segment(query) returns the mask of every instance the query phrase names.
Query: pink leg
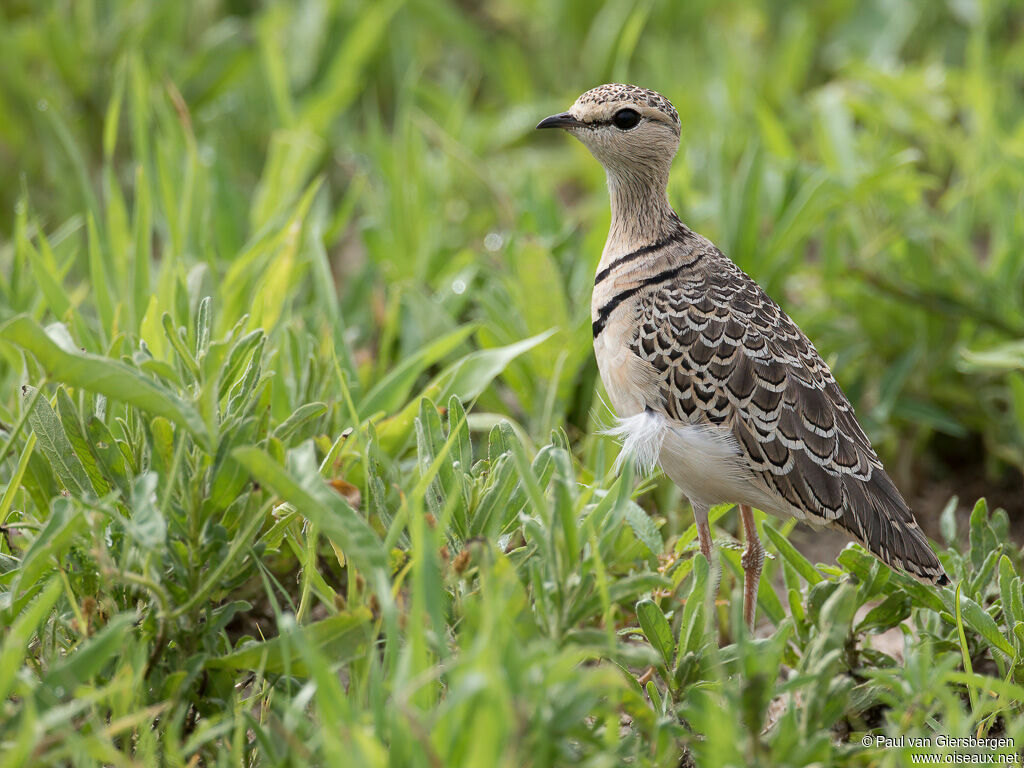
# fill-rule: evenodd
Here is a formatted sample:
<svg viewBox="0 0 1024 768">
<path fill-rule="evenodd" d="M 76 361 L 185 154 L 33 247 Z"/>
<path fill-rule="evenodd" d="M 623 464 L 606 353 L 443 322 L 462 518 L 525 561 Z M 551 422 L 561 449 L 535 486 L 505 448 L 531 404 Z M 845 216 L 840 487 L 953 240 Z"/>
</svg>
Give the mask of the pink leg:
<svg viewBox="0 0 1024 768">
<path fill-rule="evenodd" d="M 693 511 L 701 552 L 711 566 L 711 554 L 712 542 L 708 517 L 708 507 L 693 504 Z"/>
<path fill-rule="evenodd" d="M 745 576 L 744 583 L 744 620 L 748 627 L 753 630 L 759 583 L 764 561 L 765 551 L 758 537 L 751 508 L 746 505 L 739 505 L 740 513 L 747 545 L 742 556 L 741 561 Z"/>
</svg>

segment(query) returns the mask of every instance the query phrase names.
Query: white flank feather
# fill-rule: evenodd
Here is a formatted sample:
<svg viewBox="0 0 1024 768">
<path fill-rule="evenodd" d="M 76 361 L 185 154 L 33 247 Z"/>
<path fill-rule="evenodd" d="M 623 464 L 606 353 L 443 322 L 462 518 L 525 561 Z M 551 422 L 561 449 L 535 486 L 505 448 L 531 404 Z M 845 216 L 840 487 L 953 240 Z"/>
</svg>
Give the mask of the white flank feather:
<svg viewBox="0 0 1024 768">
<path fill-rule="evenodd" d="M 616 425 L 601 432 L 616 438 L 622 443 L 622 449 L 614 464 L 614 472 L 618 472 L 627 458 L 633 456 L 638 473 L 646 475 L 651 473 L 658 462 L 662 446 L 669 427 L 665 417 L 650 410 L 646 410 L 629 417 L 616 419 Z"/>
<path fill-rule="evenodd" d="M 663 450 L 678 457 L 682 457 L 701 474 L 706 473 L 731 476 L 737 473 L 736 458 L 739 454 L 739 449 L 734 437 L 726 431 L 714 429 L 704 425 L 687 425 L 673 424 L 662 414 L 647 409 L 633 416 L 617 419 L 615 425 L 601 432 L 614 437 L 622 443 L 622 449 L 614 464 L 614 471 L 618 472 L 627 458 L 632 456 L 639 474 L 650 474 L 659 463 Z"/>
</svg>

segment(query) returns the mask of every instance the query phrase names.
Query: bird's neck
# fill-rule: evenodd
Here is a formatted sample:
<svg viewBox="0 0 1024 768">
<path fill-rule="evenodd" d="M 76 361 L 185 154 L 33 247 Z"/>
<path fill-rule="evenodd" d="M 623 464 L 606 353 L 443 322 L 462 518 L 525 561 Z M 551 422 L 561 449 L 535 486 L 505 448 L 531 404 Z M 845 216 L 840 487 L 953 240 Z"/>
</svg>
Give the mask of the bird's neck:
<svg viewBox="0 0 1024 768">
<path fill-rule="evenodd" d="M 643 173 L 609 171 L 608 175 L 611 209 L 611 223 L 602 261 L 613 259 L 617 256 L 661 239 L 671 232 L 678 224 L 678 218 L 669 203 L 667 195 L 668 170 L 662 172 L 645 168 Z"/>
</svg>

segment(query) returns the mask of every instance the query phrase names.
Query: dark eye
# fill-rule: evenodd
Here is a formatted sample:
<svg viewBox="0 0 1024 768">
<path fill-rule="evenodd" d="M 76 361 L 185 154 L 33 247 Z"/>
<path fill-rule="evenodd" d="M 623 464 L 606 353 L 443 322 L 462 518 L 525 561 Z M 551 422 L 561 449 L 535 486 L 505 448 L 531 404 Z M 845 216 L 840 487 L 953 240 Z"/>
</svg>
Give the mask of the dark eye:
<svg viewBox="0 0 1024 768">
<path fill-rule="evenodd" d="M 639 122 L 641 118 L 640 114 L 634 110 L 627 107 L 616 112 L 612 120 L 613 124 L 621 130 L 627 130 L 636 126 Z"/>
</svg>

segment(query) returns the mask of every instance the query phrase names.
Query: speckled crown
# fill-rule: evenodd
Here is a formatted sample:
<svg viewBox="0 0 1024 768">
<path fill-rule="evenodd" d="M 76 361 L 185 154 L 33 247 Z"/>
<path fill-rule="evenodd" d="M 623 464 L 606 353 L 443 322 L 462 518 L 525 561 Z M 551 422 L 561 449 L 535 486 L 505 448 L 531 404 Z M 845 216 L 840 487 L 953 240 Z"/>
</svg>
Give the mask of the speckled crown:
<svg viewBox="0 0 1024 768">
<path fill-rule="evenodd" d="M 612 83 L 598 86 L 588 91 L 578 98 L 577 104 L 601 104 L 622 101 L 645 102 L 649 107 L 657 109 L 670 117 L 674 124 L 679 128 L 680 120 L 677 112 L 669 100 L 657 92 L 634 85 Z"/>
</svg>

